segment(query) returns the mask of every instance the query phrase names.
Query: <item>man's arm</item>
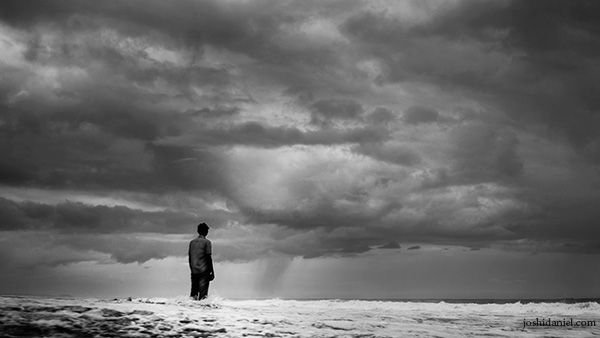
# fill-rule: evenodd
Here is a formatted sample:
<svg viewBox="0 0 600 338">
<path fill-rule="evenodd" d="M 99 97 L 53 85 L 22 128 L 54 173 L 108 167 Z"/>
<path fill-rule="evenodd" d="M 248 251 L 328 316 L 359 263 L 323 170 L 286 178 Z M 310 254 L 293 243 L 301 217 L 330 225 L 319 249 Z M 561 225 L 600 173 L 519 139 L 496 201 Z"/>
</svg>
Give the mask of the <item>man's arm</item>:
<svg viewBox="0 0 600 338">
<path fill-rule="evenodd" d="M 191 241 L 188 248 L 188 261 L 190 269 L 192 268 L 192 264 L 191 249 Z"/>
<path fill-rule="evenodd" d="M 209 241 L 208 240 L 207 247 L 206 257 L 207 259 L 207 266 L 209 274 L 209 279 L 210 281 L 214 280 L 214 272 L 212 258 L 212 243 Z"/>
<path fill-rule="evenodd" d="M 209 274 L 209 279 L 210 281 L 214 280 L 214 274 L 212 258 L 211 254 L 208 254 L 207 257 L 208 268 Z"/>
</svg>

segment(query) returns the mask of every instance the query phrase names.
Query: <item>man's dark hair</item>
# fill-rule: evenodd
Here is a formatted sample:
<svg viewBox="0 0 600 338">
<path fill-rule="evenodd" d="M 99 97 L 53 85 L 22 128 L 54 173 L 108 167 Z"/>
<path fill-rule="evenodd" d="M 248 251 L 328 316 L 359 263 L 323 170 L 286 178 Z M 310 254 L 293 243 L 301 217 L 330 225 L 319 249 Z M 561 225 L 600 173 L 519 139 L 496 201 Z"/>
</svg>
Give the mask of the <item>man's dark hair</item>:
<svg viewBox="0 0 600 338">
<path fill-rule="evenodd" d="M 209 227 L 205 222 L 201 223 L 197 226 L 197 230 L 198 234 L 205 236 L 209 233 L 208 232 Z"/>
</svg>

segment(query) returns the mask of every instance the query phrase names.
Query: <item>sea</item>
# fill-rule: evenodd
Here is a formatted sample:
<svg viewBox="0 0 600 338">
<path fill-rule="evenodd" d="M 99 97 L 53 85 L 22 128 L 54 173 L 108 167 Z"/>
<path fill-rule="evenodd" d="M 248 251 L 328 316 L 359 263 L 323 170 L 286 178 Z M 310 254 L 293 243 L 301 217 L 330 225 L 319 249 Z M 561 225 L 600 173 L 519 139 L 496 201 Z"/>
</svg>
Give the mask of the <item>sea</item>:
<svg viewBox="0 0 600 338">
<path fill-rule="evenodd" d="M 600 304 L 598 299 L 530 300 L 467 300 L 350 300 L 328 299 L 302 300 L 280 299 L 226 299 L 214 296 L 198 302 L 185 297 L 165 298 L 126 298 L 104 299 L 61 297 L 0 296 L 0 337 L 587 337 L 600 336 Z"/>
</svg>

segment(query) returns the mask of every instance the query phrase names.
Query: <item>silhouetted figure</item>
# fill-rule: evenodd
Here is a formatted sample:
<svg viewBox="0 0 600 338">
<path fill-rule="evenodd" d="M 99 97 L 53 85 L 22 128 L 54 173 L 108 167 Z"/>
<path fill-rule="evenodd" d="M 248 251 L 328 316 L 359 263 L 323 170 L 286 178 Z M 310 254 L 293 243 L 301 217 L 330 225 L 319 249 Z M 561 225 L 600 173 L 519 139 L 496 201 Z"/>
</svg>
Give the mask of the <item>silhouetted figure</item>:
<svg viewBox="0 0 600 338">
<path fill-rule="evenodd" d="M 188 254 L 191 273 L 191 291 L 190 296 L 197 300 L 200 300 L 206 298 L 208 294 L 209 282 L 214 279 L 214 273 L 211 253 L 212 255 L 212 248 L 211 241 L 205 238 L 207 237 L 209 226 L 205 223 L 198 224 L 197 231 L 199 236 L 190 242 Z"/>
</svg>

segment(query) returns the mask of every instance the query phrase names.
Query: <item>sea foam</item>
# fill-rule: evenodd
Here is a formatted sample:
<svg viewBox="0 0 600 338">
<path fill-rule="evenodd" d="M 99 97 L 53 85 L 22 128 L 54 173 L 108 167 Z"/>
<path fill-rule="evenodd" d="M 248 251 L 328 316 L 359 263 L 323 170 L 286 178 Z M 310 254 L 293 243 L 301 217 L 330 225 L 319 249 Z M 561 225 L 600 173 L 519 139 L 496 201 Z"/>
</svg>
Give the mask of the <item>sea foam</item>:
<svg viewBox="0 0 600 338">
<path fill-rule="evenodd" d="M 288 300 L 284 299 L 236 300 L 214 297 L 197 302 L 186 297 L 164 298 L 133 298 L 101 300 L 97 299 L 22 297 L 0 297 L 0 331 L 6 336 L 59 336 L 64 337 L 93 336 L 101 337 L 116 336 L 159 337 L 231 337 L 254 336 L 287 337 L 425 337 L 435 336 L 442 337 L 477 336 L 520 337 L 555 336 L 586 337 L 600 334 L 599 326 L 591 326 L 583 328 L 563 327 L 523 327 L 523 320 L 547 319 L 558 320 L 596 320 L 600 326 L 600 305 L 596 302 L 568 303 L 555 302 L 488 304 L 440 302 L 342 300 Z"/>
</svg>

